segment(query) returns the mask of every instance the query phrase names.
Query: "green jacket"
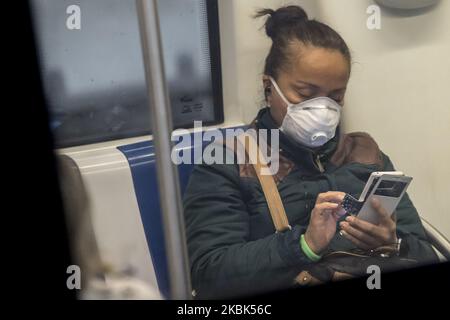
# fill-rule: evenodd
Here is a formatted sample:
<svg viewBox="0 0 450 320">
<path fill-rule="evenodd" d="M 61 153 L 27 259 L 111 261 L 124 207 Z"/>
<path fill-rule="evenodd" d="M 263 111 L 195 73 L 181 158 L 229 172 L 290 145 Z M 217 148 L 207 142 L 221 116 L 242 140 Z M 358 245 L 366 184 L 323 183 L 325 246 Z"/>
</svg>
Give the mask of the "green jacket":
<svg viewBox="0 0 450 320">
<path fill-rule="evenodd" d="M 299 245 L 299 239 L 308 226 L 310 214 L 319 193 L 333 190 L 346 192 L 358 197 L 371 173 L 375 171 L 390 171 L 395 169 L 389 158 L 380 151 L 375 155 L 371 154 L 377 147 L 375 142 L 366 134 L 340 136 L 339 129 L 336 136 L 321 148 L 315 151 L 295 144 L 280 132 L 280 170 L 275 178 L 292 230 L 276 234 L 262 189 L 256 177 L 245 166 L 234 164 L 197 165 L 194 169 L 184 195 L 184 209 L 192 282 L 198 298 L 217 298 L 249 294 L 290 287 L 294 279 L 305 266 L 312 263 L 304 254 Z M 437 257 L 427 241 L 418 213 L 410 199 L 406 193 L 396 210 L 398 237 L 402 238 L 402 247 L 407 248 L 404 254 L 425 263 L 437 261 Z M 257 128 L 273 129 L 277 128 L 267 108 L 260 111 L 254 123 Z M 329 250 L 347 249 L 354 248 L 353 244 L 345 239 L 337 232 L 330 244 Z M 317 156 L 323 166 L 324 172 L 318 169 Z"/>
</svg>

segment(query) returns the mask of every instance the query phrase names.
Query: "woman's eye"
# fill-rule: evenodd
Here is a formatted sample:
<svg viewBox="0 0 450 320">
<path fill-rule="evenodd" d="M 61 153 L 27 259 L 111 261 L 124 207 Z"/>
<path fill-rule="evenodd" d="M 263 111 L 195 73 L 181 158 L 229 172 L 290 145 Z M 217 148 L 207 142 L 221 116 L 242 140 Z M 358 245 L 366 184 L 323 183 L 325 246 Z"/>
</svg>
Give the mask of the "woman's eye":
<svg viewBox="0 0 450 320">
<path fill-rule="evenodd" d="M 299 93 L 299 96 L 304 100 L 306 100 L 312 98 L 312 95 L 311 94 Z"/>
</svg>

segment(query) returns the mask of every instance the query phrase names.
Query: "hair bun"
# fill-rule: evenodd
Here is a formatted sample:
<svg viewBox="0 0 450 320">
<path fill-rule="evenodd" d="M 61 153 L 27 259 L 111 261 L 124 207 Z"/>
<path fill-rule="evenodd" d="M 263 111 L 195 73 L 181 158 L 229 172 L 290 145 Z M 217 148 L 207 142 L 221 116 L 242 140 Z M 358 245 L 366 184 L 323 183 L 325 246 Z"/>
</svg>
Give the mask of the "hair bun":
<svg viewBox="0 0 450 320">
<path fill-rule="evenodd" d="M 255 17 L 260 17 L 264 16 L 269 15 L 265 23 L 265 28 L 267 36 L 273 39 L 276 37 L 280 30 L 287 26 L 304 22 L 308 21 L 308 17 L 304 9 L 298 6 L 290 5 L 292 6 L 281 7 L 275 11 L 271 9 L 263 9 L 258 11 Z"/>
</svg>

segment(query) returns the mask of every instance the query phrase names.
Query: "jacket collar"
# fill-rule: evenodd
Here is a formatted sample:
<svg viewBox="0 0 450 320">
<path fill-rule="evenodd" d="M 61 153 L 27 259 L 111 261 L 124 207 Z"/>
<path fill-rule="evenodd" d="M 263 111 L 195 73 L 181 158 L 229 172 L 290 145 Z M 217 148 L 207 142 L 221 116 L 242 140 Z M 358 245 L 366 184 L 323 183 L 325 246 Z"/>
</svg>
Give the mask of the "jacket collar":
<svg viewBox="0 0 450 320">
<path fill-rule="evenodd" d="M 283 132 L 279 131 L 279 137 L 280 153 L 293 161 L 296 165 L 304 168 L 309 171 L 311 170 L 316 173 L 320 172 L 316 164 L 315 160 L 318 156 L 325 167 L 331 157 L 336 150 L 340 139 L 340 126 L 338 126 L 334 137 L 324 145 L 318 148 L 309 148 L 294 141 L 284 134 Z M 262 108 L 253 122 L 257 129 L 279 129 L 272 117 L 270 113 L 270 107 Z M 270 144 L 270 134 L 268 134 L 268 144 Z"/>
</svg>

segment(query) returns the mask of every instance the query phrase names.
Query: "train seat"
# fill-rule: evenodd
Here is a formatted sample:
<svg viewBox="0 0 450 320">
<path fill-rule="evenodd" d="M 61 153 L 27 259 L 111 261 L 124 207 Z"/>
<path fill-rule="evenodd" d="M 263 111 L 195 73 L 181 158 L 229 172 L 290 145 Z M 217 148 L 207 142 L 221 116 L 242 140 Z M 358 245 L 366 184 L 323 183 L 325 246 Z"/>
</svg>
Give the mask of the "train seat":
<svg viewBox="0 0 450 320">
<path fill-rule="evenodd" d="M 156 165 L 155 148 L 152 140 L 135 143 L 116 147 L 123 153 L 127 159 L 129 164 L 132 176 L 134 188 L 147 242 L 149 247 L 151 257 L 160 291 L 165 297 L 169 297 L 169 279 L 164 242 L 163 227 L 160 206 L 156 169 Z M 177 166 L 180 182 L 181 195 L 183 194 L 195 164 L 189 164 L 183 163 Z M 190 159 L 194 158 L 194 135 L 190 134 L 191 145 L 188 147 L 183 147 L 183 152 L 190 152 Z M 202 143 L 202 149 L 211 142 L 207 141 Z M 231 129 L 244 128 L 242 127 L 236 127 Z M 222 132 L 226 129 L 218 129 Z"/>
</svg>

